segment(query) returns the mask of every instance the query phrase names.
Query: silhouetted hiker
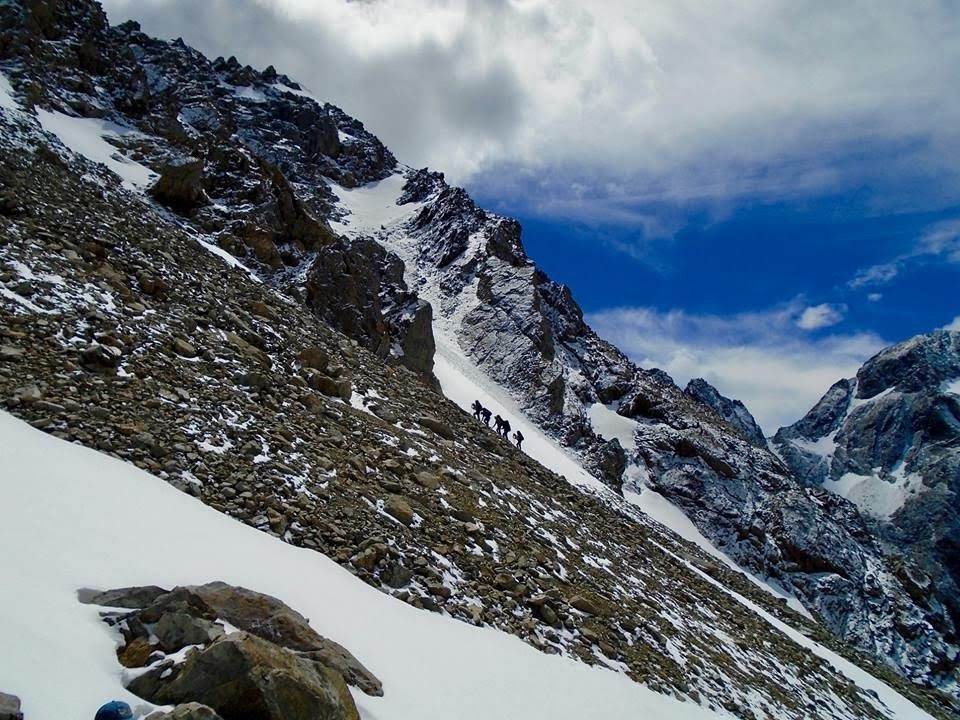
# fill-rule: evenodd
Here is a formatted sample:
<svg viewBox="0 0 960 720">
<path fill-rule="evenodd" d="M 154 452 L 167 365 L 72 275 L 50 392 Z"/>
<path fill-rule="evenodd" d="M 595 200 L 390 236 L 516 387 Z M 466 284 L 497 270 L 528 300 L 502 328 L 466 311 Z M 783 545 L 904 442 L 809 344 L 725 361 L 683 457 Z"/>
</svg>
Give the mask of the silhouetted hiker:
<svg viewBox="0 0 960 720">
<path fill-rule="evenodd" d="M 483 408 L 479 401 L 475 400 L 472 405 L 473 414 L 476 419 L 480 420 Z"/>
<path fill-rule="evenodd" d="M 498 413 L 494 418 L 495 424 L 495 430 L 498 435 L 502 435 L 502 430 L 504 421 Z"/>
<path fill-rule="evenodd" d="M 491 417 L 492 413 L 489 409 L 483 408 L 482 411 L 482 420 L 488 427 L 490 424 Z"/>
<path fill-rule="evenodd" d="M 508 420 L 504 419 L 502 422 L 502 434 L 505 439 L 509 439 L 509 434 L 511 430 L 510 424 Z"/>
<path fill-rule="evenodd" d="M 524 439 L 524 437 L 521 431 L 517 430 L 514 434 L 514 438 L 518 449 L 522 449 L 521 445 Z"/>
</svg>

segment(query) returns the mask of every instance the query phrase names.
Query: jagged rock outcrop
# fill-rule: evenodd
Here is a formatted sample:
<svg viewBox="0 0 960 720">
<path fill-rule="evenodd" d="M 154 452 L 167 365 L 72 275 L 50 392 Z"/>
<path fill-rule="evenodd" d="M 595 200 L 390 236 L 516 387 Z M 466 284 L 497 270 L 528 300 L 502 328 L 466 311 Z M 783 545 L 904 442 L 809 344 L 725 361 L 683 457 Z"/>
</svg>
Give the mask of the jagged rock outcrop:
<svg viewBox="0 0 960 720">
<path fill-rule="evenodd" d="M 866 362 L 854 378 L 837 381 L 802 420 L 778 431 L 773 440 L 779 454 L 798 476 L 811 485 L 822 486 L 855 502 L 878 534 L 903 557 L 896 567 L 906 589 L 924 612 L 922 621 L 938 629 L 949 643 L 959 643 L 960 614 L 960 502 L 960 332 L 940 331 L 911 339 L 885 350 Z M 956 682 L 956 652 L 945 658 L 938 672 Z M 916 632 L 916 625 L 906 628 L 906 636 Z"/>
<path fill-rule="evenodd" d="M 761 447 L 766 447 L 766 439 L 761 429 L 752 415 L 741 401 L 723 396 L 717 389 L 700 377 L 690 380 L 684 389 L 685 393 L 715 410 L 720 417 L 728 422 L 735 428 L 748 440 Z"/>
</svg>

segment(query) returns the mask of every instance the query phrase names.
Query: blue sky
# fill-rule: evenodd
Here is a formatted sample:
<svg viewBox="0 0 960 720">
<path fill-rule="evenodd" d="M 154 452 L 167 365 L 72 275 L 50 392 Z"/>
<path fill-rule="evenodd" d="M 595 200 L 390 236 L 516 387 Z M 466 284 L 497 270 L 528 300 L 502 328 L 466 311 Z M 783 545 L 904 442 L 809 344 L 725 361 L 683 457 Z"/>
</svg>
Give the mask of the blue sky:
<svg viewBox="0 0 960 720">
<path fill-rule="evenodd" d="M 748 405 L 768 433 L 802 415 L 837 378 L 853 375 L 860 363 L 885 345 L 950 324 L 960 326 L 957 292 L 960 263 L 960 93 L 960 6 L 940 0 L 895 0 L 719 2 L 708 0 L 327 0 L 103 0 L 112 23 L 135 17 L 149 34 L 182 38 L 211 56 L 232 55 L 259 68 L 271 64 L 361 120 L 408 165 L 438 169 L 470 190 L 481 204 L 523 221 L 528 252 L 548 273 L 571 287 L 595 328 L 641 364 L 666 369 L 681 384 L 699 375 Z"/>
</svg>

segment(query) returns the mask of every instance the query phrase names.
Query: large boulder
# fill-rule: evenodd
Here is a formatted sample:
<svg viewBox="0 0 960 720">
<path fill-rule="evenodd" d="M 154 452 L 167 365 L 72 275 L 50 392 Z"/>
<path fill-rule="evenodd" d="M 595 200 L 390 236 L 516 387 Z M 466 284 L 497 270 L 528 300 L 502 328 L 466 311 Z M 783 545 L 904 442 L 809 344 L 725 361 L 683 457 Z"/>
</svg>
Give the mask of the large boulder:
<svg viewBox="0 0 960 720">
<path fill-rule="evenodd" d="M 146 720 L 223 720 L 222 717 L 211 708 L 196 702 L 191 702 L 176 706 L 171 712 L 156 712 L 149 715 Z"/>
<path fill-rule="evenodd" d="M 219 580 L 199 586 L 192 586 L 188 589 L 199 596 L 216 612 L 217 616 L 239 629 L 253 634 L 287 648 L 301 651 L 320 650 L 324 648 L 324 639 L 310 627 L 307 619 L 277 598 L 242 587 L 230 585 Z"/>
<path fill-rule="evenodd" d="M 158 684 L 148 700 L 157 704 L 176 704 L 194 702 L 209 706 L 227 720 L 359 720 L 359 714 L 344 679 L 337 671 L 300 658 L 275 644 L 245 632 L 237 632 L 223 637 L 204 650 L 192 653 L 170 682 Z"/>
<path fill-rule="evenodd" d="M 151 187 L 150 192 L 159 202 L 180 212 L 189 212 L 207 203 L 208 199 L 203 187 L 203 161 L 191 158 L 170 163 L 161 168 L 159 180 Z"/>
</svg>

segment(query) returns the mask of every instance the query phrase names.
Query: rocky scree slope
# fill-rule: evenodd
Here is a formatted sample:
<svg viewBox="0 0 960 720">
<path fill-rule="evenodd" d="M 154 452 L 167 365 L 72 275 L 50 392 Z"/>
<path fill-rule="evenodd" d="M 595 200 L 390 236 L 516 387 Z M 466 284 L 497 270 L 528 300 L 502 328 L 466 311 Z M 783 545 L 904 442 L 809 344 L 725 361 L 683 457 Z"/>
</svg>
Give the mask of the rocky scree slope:
<svg viewBox="0 0 960 720">
<path fill-rule="evenodd" d="M 388 176 L 397 163 L 388 150 L 358 122 L 334 106 L 313 101 L 297 83 L 269 68 L 260 73 L 233 58 L 210 60 L 181 41 L 167 42 L 145 36 L 134 21 L 110 28 L 101 7 L 87 0 L 16 3 L 0 5 L 0 60 L 6 61 L 10 75 L 22 86 L 27 105 L 81 118 L 114 122 L 126 129 L 112 140 L 127 157 L 149 167 L 158 177 L 149 192 L 177 221 L 240 258 L 269 283 L 295 293 L 328 323 L 350 334 L 382 358 L 392 351 L 407 365 L 431 378 L 430 309 L 405 289 L 399 263 L 370 240 L 348 240 L 333 234 L 325 221 L 333 196 L 326 181 L 349 187 Z"/>
<path fill-rule="evenodd" d="M 540 466 L 424 385 L 423 377 L 402 366 L 388 364 L 326 325 L 307 309 L 211 253 L 144 198 L 124 190 L 109 172 L 68 151 L 24 112 L 0 108 L 0 172 L 6 196 L 17 198 L 0 213 L 0 400 L 5 408 L 41 429 L 127 460 L 161 477 L 219 510 L 298 546 L 325 552 L 372 586 L 413 605 L 512 633 L 543 650 L 610 667 L 659 690 L 743 717 L 886 717 L 876 701 L 727 593 L 727 587 L 827 643 L 829 636 L 699 550 L 627 506 L 610 491 L 582 492 Z M 900 685 L 936 713 L 937 700 Z M 885 670 L 859 659 L 876 674 Z"/>
<path fill-rule="evenodd" d="M 801 421 L 779 430 L 772 440 L 780 456 L 806 484 L 825 487 L 854 501 L 882 539 L 904 557 L 896 569 L 905 587 L 926 612 L 926 619 L 955 645 L 960 624 L 960 406 L 960 331 L 942 331 L 919 336 L 887 349 L 867 361 L 854 378 L 837 381 Z M 959 683 L 955 654 L 942 670 Z"/>
<path fill-rule="evenodd" d="M 465 194 L 429 172 L 409 173 L 401 202 L 417 210 L 417 218 L 376 235 L 335 234 L 324 218 L 343 219 L 336 190 L 394 178 L 395 162 L 379 141 L 335 107 L 319 104 L 271 67 L 259 73 L 232 60 L 211 61 L 179 42 L 152 41 L 131 22 L 111 29 L 97 4 L 72 0 L 0 5 L 0 62 L 21 103 L 49 122 L 112 123 L 115 155 L 152 171 L 149 203 L 123 193 L 113 174 L 72 155 L 50 135 L 41 135 L 33 115 L 4 111 L 3 265 L 4 303 L 6 404 L 42 428 L 123 456 L 189 490 L 216 507 L 299 544 L 322 550 L 409 602 L 505 628 L 548 650 L 570 652 L 590 662 L 620 662 L 655 685 L 741 708 L 746 678 L 696 681 L 687 661 L 647 668 L 635 619 L 648 601 L 643 569 L 667 541 L 639 547 L 648 519 L 611 498 L 586 498 L 463 417 L 459 411 L 426 394 L 418 379 L 431 382 L 433 328 L 463 320 L 470 358 L 523 399 L 542 425 L 582 452 L 614 486 L 629 462 L 623 445 L 597 437 L 582 409 L 595 398 L 638 420 L 630 464 L 686 509 L 710 499 L 699 520 L 711 537 L 756 571 L 782 579 L 832 624 L 847 613 L 888 641 L 888 628 L 861 606 L 862 592 L 875 592 L 875 551 L 848 514 L 851 504 L 823 502 L 815 491 L 793 487 L 776 459 L 750 444 L 708 407 L 684 395 L 660 371 L 641 371 L 589 331 L 568 291 L 536 271 L 523 252 L 517 223 L 480 211 Z M 571 635 L 570 624 L 607 615 L 589 594 L 563 594 L 571 573 L 566 561 L 611 587 L 598 594 L 626 621 Z M 570 530 L 593 507 L 601 507 L 588 535 L 604 553 L 596 568 Z M 883 620 L 914 612 L 882 569 L 877 576 L 891 595 Z M 240 257 L 266 285 L 202 252 L 205 243 Z M 685 576 L 676 596 L 655 607 L 682 606 L 699 580 Z M 520 353 L 500 367 L 490 331 Z M 529 513 L 511 499 L 519 477 L 528 478 Z M 424 507 L 432 508 L 442 529 L 423 541 Z M 504 536 L 477 537 L 496 507 Z M 820 558 L 823 536 L 844 548 L 839 558 Z M 652 645 L 663 651 L 672 632 L 658 625 Z M 929 653 L 923 647 L 910 658 L 922 678 Z M 331 334 L 317 318 L 353 335 L 355 346 Z M 472 568 L 487 553 L 494 563 L 492 578 Z M 692 642 L 699 664 L 717 653 Z M 776 700 L 798 712 L 806 695 Z M 771 507 L 766 493 L 773 488 L 787 498 Z M 788 535 L 789 543 L 764 535 L 768 526 Z M 799 517 L 808 529 L 797 539 L 792 522 Z M 402 366 L 376 364 L 372 358 L 398 358 Z M 461 294 L 469 284 L 484 307 Z M 411 242 L 422 246 L 424 257 L 410 255 Z M 451 308 L 465 298 L 463 318 Z M 425 297 L 443 310 L 437 319 Z M 711 560 L 708 574 L 725 573 Z"/>
<path fill-rule="evenodd" d="M 585 464 L 614 487 L 651 487 L 682 509 L 706 537 L 745 568 L 790 590 L 836 634 L 883 658 L 917 683 L 954 688 L 956 648 L 925 604 L 912 597 L 894 560 L 853 503 L 828 491 L 799 483 L 787 466 L 768 449 L 747 409 L 700 382 L 682 392 L 663 371 L 641 369 L 590 329 L 569 290 L 546 277 L 524 253 L 519 223 L 479 209 L 463 190 L 448 186 L 440 173 L 419 170 L 377 185 L 380 200 L 400 207 L 387 224 L 364 225 L 361 214 L 351 220 L 354 192 L 339 193 L 347 214 L 333 226 L 357 237 L 371 235 L 406 262 L 408 284 L 435 308 L 434 332 L 444 351 L 466 357 L 513 396 L 532 419 L 585 460 Z M 595 428 L 596 410 L 616 415 L 630 430 L 605 439 Z"/>
</svg>

